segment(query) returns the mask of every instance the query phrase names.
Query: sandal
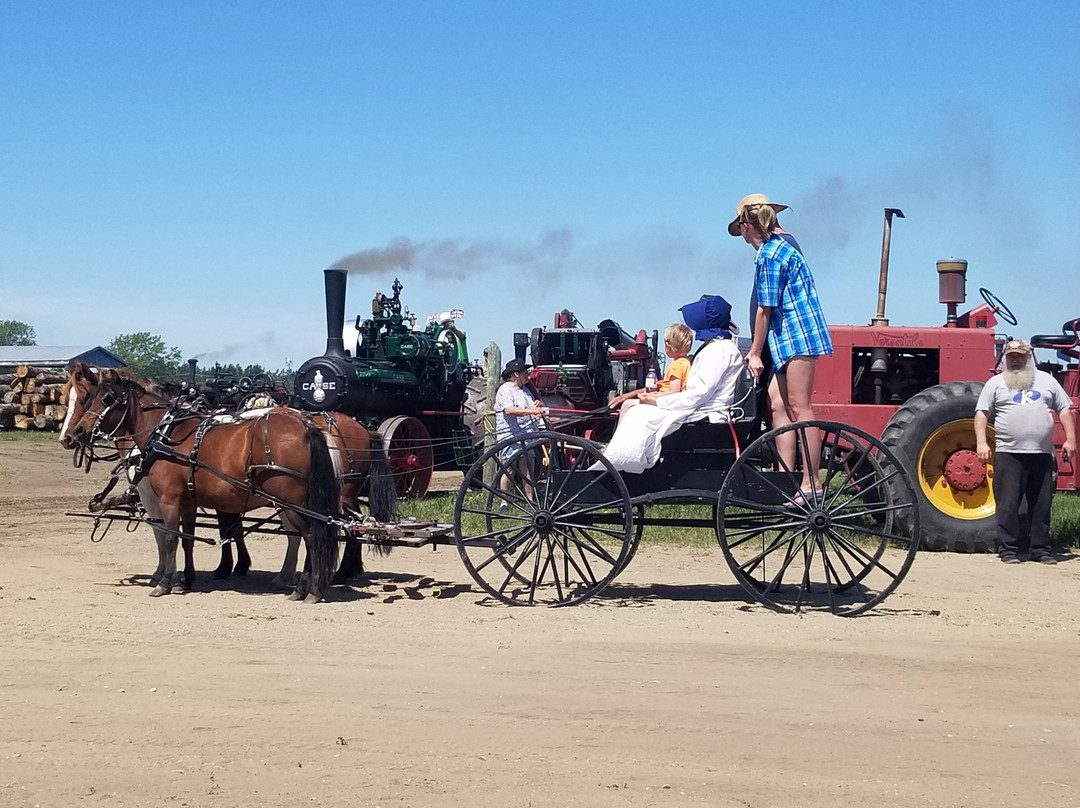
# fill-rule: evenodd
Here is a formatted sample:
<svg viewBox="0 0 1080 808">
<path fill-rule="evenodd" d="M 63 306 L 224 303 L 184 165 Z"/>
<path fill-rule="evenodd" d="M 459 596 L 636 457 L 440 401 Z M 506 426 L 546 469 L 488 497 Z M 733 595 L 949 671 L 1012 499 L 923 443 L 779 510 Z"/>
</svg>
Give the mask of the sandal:
<svg viewBox="0 0 1080 808">
<path fill-rule="evenodd" d="M 790 501 L 785 504 L 785 507 L 792 508 L 798 507 L 805 509 L 811 508 L 816 506 L 818 497 L 817 493 L 813 491 L 807 491 L 800 489 L 791 497 Z"/>
</svg>

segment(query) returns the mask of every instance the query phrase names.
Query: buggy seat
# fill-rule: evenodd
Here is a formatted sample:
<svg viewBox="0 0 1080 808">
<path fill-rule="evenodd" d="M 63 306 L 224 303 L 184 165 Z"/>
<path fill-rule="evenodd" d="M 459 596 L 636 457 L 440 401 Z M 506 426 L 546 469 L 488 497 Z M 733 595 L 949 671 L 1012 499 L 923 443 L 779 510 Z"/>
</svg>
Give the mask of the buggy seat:
<svg viewBox="0 0 1080 808">
<path fill-rule="evenodd" d="M 740 452 L 762 432 L 761 419 L 758 414 L 763 412 L 768 379 L 767 374 L 762 376 L 761 383 L 756 386 L 748 369 L 743 367 L 735 389 L 730 422 L 714 423 L 706 419 L 687 423 L 662 440 L 660 462 L 640 474 L 624 474 L 623 478 L 632 496 L 646 496 L 653 501 L 673 501 L 685 502 L 715 499 L 726 473 Z"/>
</svg>

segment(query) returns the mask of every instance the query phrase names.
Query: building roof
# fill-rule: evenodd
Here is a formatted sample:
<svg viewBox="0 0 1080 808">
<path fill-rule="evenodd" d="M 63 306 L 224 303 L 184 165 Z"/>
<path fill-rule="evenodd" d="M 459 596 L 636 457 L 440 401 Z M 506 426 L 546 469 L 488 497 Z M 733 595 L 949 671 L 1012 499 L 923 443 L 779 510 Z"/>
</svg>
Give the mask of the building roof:
<svg viewBox="0 0 1080 808">
<path fill-rule="evenodd" d="M 22 364 L 44 367 L 65 368 L 79 360 L 101 367 L 124 367 L 126 362 L 101 346 L 78 345 L 74 346 L 38 346 L 0 346 L 0 366 L 14 366 Z"/>
</svg>

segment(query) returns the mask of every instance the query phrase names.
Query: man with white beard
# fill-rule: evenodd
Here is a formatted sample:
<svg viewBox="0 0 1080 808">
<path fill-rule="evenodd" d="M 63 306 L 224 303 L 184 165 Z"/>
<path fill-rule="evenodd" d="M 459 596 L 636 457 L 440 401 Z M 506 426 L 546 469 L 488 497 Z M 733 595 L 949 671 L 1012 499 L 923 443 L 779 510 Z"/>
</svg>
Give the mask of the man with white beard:
<svg viewBox="0 0 1080 808">
<path fill-rule="evenodd" d="M 1046 564 L 1057 563 L 1051 552 L 1049 529 L 1054 483 L 1055 456 L 1052 439 L 1054 426 L 1051 410 L 1057 411 L 1065 434 L 1063 453 L 1075 454 L 1075 423 L 1071 399 L 1053 376 L 1034 367 L 1030 344 L 1015 338 L 1006 344 L 1004 352 L 1005 369 L 986 383 L 977 403 L 974 424 L 979 459 L 986 464 L 992 456 L 987 440 L 987 424 L 993 422 L 996 435 L 993 484 L 996 512 L 999 556 L 1004 563 L 1020 563 L 1021 540 L 1028 539 L 1030 560 Z M 1020 535 L 1019 506 L 1026 500 L 1030 526 L 1027 538 Z"/>
</svg>

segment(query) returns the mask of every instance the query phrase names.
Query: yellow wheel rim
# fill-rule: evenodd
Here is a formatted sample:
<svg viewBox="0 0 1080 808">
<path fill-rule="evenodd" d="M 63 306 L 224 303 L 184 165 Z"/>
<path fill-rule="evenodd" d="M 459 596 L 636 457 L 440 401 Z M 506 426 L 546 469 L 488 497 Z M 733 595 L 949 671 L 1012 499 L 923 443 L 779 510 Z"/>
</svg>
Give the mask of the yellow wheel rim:
<svg viewBox="0 0 1080 808">
<path fill-rule="evenodd" d="M 918 483 L 925 497 L 939 511 L 951 517 L 964 520 L 975 520 L 993 516 L 995 509 L 992 487 L 993 463 L 984 465 L 975 457 L 976 445 L 973 419 L 962 419 L 947 423 L 932 433 L 923 445 L 918 458 Z M 994 440 L 993 428 L 988 427 L 988 439 L 992 444 Z"/>
</svg>

